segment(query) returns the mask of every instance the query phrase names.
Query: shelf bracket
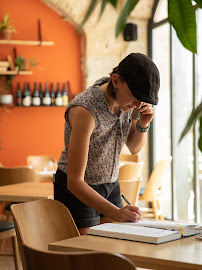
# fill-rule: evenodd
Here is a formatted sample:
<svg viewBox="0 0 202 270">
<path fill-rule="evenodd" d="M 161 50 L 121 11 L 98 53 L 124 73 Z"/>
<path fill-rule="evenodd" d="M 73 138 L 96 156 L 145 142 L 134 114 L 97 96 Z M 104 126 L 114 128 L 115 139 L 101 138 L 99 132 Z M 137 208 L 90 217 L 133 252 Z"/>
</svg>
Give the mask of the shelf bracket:
<svg viewBox="0 0 202 270">
<path fill-rule="evenodd" d="M 39 18 L 38 20 L 38 34 L 39 46 L 41 46 L 42 42 L 41 28 L 41 23 Z"/>
</svg>

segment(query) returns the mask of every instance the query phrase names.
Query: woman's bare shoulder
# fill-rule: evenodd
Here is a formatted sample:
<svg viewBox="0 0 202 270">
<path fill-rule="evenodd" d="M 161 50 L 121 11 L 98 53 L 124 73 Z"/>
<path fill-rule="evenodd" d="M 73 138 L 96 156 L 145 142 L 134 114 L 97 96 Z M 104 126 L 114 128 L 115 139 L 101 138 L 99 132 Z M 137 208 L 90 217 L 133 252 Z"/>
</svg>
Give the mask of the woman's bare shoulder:
<svg viewBox="0 0 202 270">
<path fill-rule="evenodd" d="M 95 121 L 93 116 L 91 112 L 89 110 L 82 106 L 75 106 L 71 108 L 68 113 L 68 119 L 70 123 L 71 126 L 76 125 L 82 125 L 82 126 L 87 124 L 88 125 L 95 125 Z"/>
</svg>

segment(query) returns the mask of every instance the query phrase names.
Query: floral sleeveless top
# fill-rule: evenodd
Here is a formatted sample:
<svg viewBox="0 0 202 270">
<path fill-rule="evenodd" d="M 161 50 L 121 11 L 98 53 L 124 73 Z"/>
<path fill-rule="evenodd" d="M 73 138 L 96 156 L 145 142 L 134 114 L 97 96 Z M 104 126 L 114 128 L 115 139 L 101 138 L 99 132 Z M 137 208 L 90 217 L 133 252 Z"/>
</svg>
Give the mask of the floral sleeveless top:
<svg viewBox="0 0 202 270">
<path fill-rule="evenodd" d="M 84 179 L 87 184 L 96 185 L 106 183 L 112 183 L 116 181 L 118 177 L 119 167 L 119 159 L 122 148 L 126 142 L 131 126 L 131 122 L 130 118 L 131 112 L 125 112 L 121 109 L 120 116 L 115 115 L 110 109 L 102 91 L 99 86 L 107 82 L 109 79 L 107 76 L 96 81 L 93 86 L 90 87 L 86 90 L 76 96 L 69 104 L 65 113 L 65 128 L 64 135 L 65 147 L 58 162 L 58 167 L 62 172 L 67 173 L 68 152 L 68 148 L 71 131 L 71 127 L 67 115 L 68 111 L 75 106 L 82 106 L 91 112 L 95 121 L 95 126 L 90 139 L 88 158 Z"/>
</svg>

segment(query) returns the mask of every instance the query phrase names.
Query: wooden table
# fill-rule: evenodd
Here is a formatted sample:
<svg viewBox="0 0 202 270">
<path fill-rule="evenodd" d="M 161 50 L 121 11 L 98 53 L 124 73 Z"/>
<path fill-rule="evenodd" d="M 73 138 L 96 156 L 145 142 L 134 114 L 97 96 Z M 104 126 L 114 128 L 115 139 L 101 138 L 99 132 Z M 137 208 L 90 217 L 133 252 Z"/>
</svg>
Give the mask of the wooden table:
<svg viewBox="0 0 202 270">
<path fill-rule="evenodd" d="M 60 251 L 90 250 L 110 252 L 119 253 L 125 256 L 131 260 L 138 267 L 143 267 L 151 269 L 166 270 L 197 270 L 202 269 L 202 241 L 195 240 L 195 236 L 189 237 L 174 241 L 158 245 L 124 240 L 95 236 L 90 235 L 86 235 L 48 244 L 49 246 L 49 250 Z"/>
<path fill-rule="evenodd" d="M 0 186 L 0 201 L 2 201 L 7 202 L 5 201 L 14 202 L 23 202 L 40 199 L 48 198 L 53 199 L 53 183 L 45 182 L 25 182 L 23 183 L 16 184 L 10 185 Z"/>
<path fill-rule="evenodd" d="M 53 174 L 57 173 L 56 172 L 55 170 L 50 170 L 52 171 L 42 171 L 36 172 L 38 181 L 41 182 L 45 181 L 46 182 L 53 182 Z"/>
</svg>

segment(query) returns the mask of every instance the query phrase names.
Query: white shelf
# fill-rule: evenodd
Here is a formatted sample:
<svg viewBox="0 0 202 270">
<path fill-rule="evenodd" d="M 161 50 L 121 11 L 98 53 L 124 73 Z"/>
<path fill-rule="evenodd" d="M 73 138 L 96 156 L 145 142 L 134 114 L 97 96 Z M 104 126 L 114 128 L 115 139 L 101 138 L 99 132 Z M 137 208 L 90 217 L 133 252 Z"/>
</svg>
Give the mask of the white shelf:
<svg viewBox="0 0 202 270">
<path fill-rule="evenodd" d="M 52 41 L 38 41 L 22 40 L 5 40 L 1 39 L 0 42 L 0 44 L 5 45 L 24 45 L 28 46 L 26 45 L 33 46 L 50 46 L 54 45 L 54 42 Z"/>
<path fill-rule="evenodd" d="M 34 73 L 31 71 L 18 71 L 20 72 L 16 71 L 0 71 L 0 75 L 31 75 Z"/>
</svg>

